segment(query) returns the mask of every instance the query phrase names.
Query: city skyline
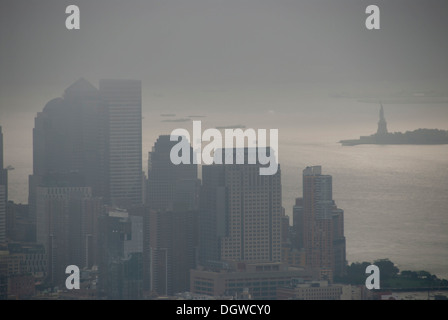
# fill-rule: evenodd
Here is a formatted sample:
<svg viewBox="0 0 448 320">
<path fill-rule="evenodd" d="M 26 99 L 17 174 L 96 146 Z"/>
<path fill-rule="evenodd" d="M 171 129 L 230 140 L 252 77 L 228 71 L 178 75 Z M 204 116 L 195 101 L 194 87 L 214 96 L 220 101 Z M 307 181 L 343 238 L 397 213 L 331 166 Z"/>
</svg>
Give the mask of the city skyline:
<svg viewBox="0 0 448 320">
<path fill-rule="evenodd" d="M 448 91 L 447 1 L 441 0 L 400 0 L 378 3 L 378 29 L 369 29 L 367 3 L 354 0 L 276 0 L 219 1 L 75 0 L 81 16 L 79 30 L 66 27 L 68 2 L 5 0 L 0 3 L 0 211 L 0 299 L 41 297 L 55 288 L 62 288 L 60 298 L 156 299 L 163 296 L 188 298 L 206 296 L 245 299 L 378 299 L 377 293 L 363 286 L 365 264 L 394 262 L 381 281 L 382 287 L 435 287 L 448 277 L 448 226 L 446 216 L 448 184 Z M 249 158 L 250 147 L 262 143 L 262 132 L 275 132 L 276 173 L 266 176 L 257 174 L 267 164 L 210 164 L 225 148 L 225 130 L 246 134 L 245 146 L 234 144 Z M 65 290 L 65 266 L 76 265 L 81 269 L 81 290 Z M 178 148 L 185 140 L 171 141 L 175 131 L 188 135 L 188 148 Z M 195 151 L 203 152 L 202 163 L 194 164 Z M 181 165 L 173 164 L 172 148 L 177 152 Z"/>
<path fill-rule="evenodd" d="M 282 253 L 282 245 L 289 242 L 290 224 L 283 226 L 282 186 L 280 164 L 273 175 L 260 175 L 259 170 L 264 165 L 256 148 L 232 148 L 234 158 L 244 155 L 242 162 L 202 165 L 202 180 L 198 176 L 198 166 L 190 161 L 186 164 L 173 165 L 170 153 L 177 143 L 167 135 L 160 135 L 148 157 L 148 178 L 144 180 L 143 175 L 133 184 L 139 186 L 139 197 L 128 201 L 116 201 L 127 192 L 114 194 L 113 189 L 126 190 L 132 175 L 122 174 L 120 179 L 111 184 L 115 173 L 114 159 L 134 159 L 124 168 L 136 168 L 140 172 L 141 158 L 137 161 L 133 151 L 129 154 L 129 146 L 141 154 L 142 134 L 140 122 L 141 106 L 140 82 L 133 80 L 101 80 L 98 90 L 86 80 L 80 79 L 66 89 L 63 97 L 50 100 L 36 116 L 34 131 L 34 171 L 29 181 L 30 197 L 28 216 L 31 226 L 35 226 L 35 239 L 31 242 L 44 247 L 44 271 L 40 277 L 46 286 L 59 286 L 65 282 L 65 267 L 74 264 L 86 271 L 99 267 L 98 297 L 117 298 L 141 298 L 150 294 L 169 295 L 197 289 L 196 284 L 191 288 L 190 272 L 195 269 L 201 274 L 201 268 L 230 263 L 257 264 L 254 275 L 263 276 L 259 271 L 272 270 L 280 278 L 278 285 L 287 283 L 289 272 L 307 276 L 321 273 L 314 268 L 323 267 L 328 276 L 324 279 L 332 283 L 334 262 L 327 265 L 301 264 L 294 266 L 296 272 L 282 265 L 286 259 Z M 17 237 L 13 231 L 6 232 L 6 200 L 2 196 L 2 242 L 8 246 Z M 261 293 L 256 286 L 254 295 L 262 298 L 275 297 L 275 292 Z M 334 253 L 332 247 L 323 254 L 332 261 Z M 227 294 L 241 294 L 240 289 L 225 289 Z M 16 217 L 10 214 L 8 225 L 14 225 Z M 224 148 L 217 151 L 214 156 L 228 154 Z M 332 227 L 323 232 L 332 238 Z M 125 268 L 132 268 L 137 274 L 126 273 Z M 128 242 L 134 238 L 139 239 L 140 244 Z M 136 214 L 139 222 L 129 223 Z M 253 163 L 249 161 L 251 153 L 255 155 Z M 192 145 L 188 156 L 193 157 Z M 0 191 L 5 195 L 6 184 Z"/>
<path fill-rule="evenodd" d="M 288 208 L 288 205 L 290 204 L 285 204 L 283 205 L 287 207 L 285 208 Z M 292 216 L 292 214 L 288 214 L 290 215 L 291 218 Z M 85 81 L 84 79 L 83 81 Z M 81 81 L 81 80 L 80 79 L 80 81 Z M 51 101 L 50 100 L 50 102 L 51 102 Z M 174 123 L 174 125 L 175 125 L 175 124 Z M 144 154 L 144 151 L 143 152 Z"/>
</svg>

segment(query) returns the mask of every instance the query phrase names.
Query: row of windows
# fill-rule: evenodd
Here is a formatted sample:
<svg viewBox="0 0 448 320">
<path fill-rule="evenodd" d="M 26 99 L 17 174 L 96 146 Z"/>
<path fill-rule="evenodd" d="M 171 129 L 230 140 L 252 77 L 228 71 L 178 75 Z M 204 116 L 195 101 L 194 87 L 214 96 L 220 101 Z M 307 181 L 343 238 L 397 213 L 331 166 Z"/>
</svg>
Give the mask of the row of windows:
<svg viewBox="0 0 448 320">
<path fill-rule="evenodd" d="M 270 288 L 273 289 L 272 285 L 273 286 L 278 286 L 285 285 L 289 284 L 290 280 L 269 281 L 254 281 L 252 282 L 244 280 L 233 282 L 231 282 L 236 280 L 227 280 L 226 286 L 231 287 L 252 287 L 252 289 L 256 290 L 262 288 L 265 290 L 269 288 L 269 286 L 271 286 Z"/>
<path fill-rule="evenodd" d="M 195 284 L 194 289 L 197 291 L 195 292 L 208 293 L 213 293 L 213 288 L 204 287 L 200 286 L 196 286 Z"/>
<path fill-rule="evenodd" d="M 195 283 L 195 285 L 197 285 L 209 287 L 213 287 L 213 283 L 212 282 L 204 281 L 197 280 L 193 283 Z"/>
<path fill-rule="evenodd" d="M 86 187 L 72 187 L 68 188 L 43 188 L 43 190 L 47 191 L 47 194 L 62 194 L 64 195 L 69 194 L 72 192 L 81 192 L 87 194 L 90 192 L 90 188 Z"/>
</svg>

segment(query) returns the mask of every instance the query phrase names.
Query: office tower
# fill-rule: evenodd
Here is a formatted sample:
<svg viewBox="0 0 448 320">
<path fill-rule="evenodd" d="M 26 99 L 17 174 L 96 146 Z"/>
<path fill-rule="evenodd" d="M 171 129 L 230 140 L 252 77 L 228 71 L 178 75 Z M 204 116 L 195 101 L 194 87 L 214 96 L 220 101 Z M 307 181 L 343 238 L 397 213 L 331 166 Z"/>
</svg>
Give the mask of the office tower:
<svg viewBox="0 0 448 320">
<path fill-rule="evenodd" d="M 197 165 L 193 164 L 182 164 L 176 165 L 171 162 L 170 155 L 171 149 L 179 142 L 175 141 L 170 141 L 170 135 L 160 135 L 149 154 L 148 161 L 148 172 L 147 205 L 154 210 L 173 210 L 176 202 L 178 206 L 184 203 L 184 209 L 195 209 L 198 205 L 198 199 L 197 195 L 199 182 L 198 177 Z M 191 160 L 193 156 L 193 150 L 190 146 Z"/>
<path fill-rule="evenodd" d="M 4 245 L 6 242 L 6 191 L 6 186 L 4 185 L 0 185 L 0 246 Z"/>
<path fill-rule="evenodd" d="M 35 213 L 35 191 L 38 186 L 45 186 L 48 177 L 54 178 L 58 175 L 77 174 L 84 182 L 85 186 L 92 187 L 93 196 L 103 198 L 105 202 L 123 206 L 138 205 L 142 204 L 141 121 L 141 82 L 137 80 L 100 80 L 100 91 L 84 79 L 80 79 L 65 90 L 63 98 L 56 98 L 47 103 L 43 111 L 38 113 L 33 131 L 33 174 L 30 178 L 29 202 L 31 212 Z"/>
<path fill-rule="evenodd" d="M 36 228 L 37 242 L 44 245 L 46 256 L 47 254 L 47 282 L 54 285 L 64 285 L 66 277 L 65 270 L 68 265 L 77 265 L 80 269 L 92 267 L 96 262 L 97 251 L 95 249 L 96 237 L 97 233 L 96 228 L 96 221 L 102 210 L 102 203 L 101 199 L 92 197 L 92 192 L 90 187 L 78 186 L 74 186 L 70 183 L 70 187 L 61 186 L 43 187 L 38 187 L 36 194 L 36 212 L 37 224 Z"/>
<path fill-rule="evenodd" d="M 4 169 L 3 156 L 3 137 L 2 128 L 0 125 L 0 300 L 6 300 L 8 293 L 8 264 L 9 254 L 5 247 L 6 243 L 6 218 L 7 196 L 7 170 Z"/>
<path fill-rule="evenodd" d="M 169 296 L 177 293 L 189 291 L 190 280 L 189 275 L 191 269 L 195 268 L 196 264 L 196 239 L 197 211 L 159 211 L 151 210 L 149 214 L 149 259 L 150 265 L 144 267 L 150 269 L 150 291 L 155 292 L 159 295 Z"/>
<path fill-rule="evenodd" d="M 0 300 L 6 300 L 8 295 L 8 269 L 9 251 L 4 248 L 3 249 L 0 245 Z"/>
<path fill-rule="evenodd" d="M 4 167 L 3 156 L 3 137 L 2 128 L 0 125 L 0 245 L 6 243 L 6 232 L 7 234 L 6 225 L 6 213 L 8 190 L 7 175 L 7 171 Z"/>
<path fill-rule="evenodd" d="M 304 223 L 303 208 L 303 198 L 296 198 L 296 201 L 294 206 L 293 207 L 293 233 L 294 241 L 293 239 L 294 246 L 298 249 L 302 248 L 304 247 L 303 242 L 303 227 Z"/>
<path fill-rule="evenodd" d="M 92 187 L 93 196 L 105 197 L 106 191 L 105 178 L 107 173 L 105 164 L 106 156 L 106 142 L 107 134 L 105 126 L 106 109 L 100 99 L 98 90 L 85 79 L 80 79 L 65 90 L 63 98 L 56 98 L 47 103 L 42 112 L 38 113 L 35 119 L 35 126 L 33 130 L 33 175 L 38 176 L 44 180 L 51 175 L 60 175 L 76 173 L 84 180 L 86 185 Z"/>
<path fill-rule="evenodd" d="M 209 265 L 221 260 L 252 262 L 276 262 L 281 260 L 281 215 L 282 211 L 281 192 L 281 174 L 280 167 L 275 175 L 259 175 L 260 165 L 257 160 L 256 164 L 216 164 L 202 167 L 203 184 L 201 196 L 200 225 L 200 262 L 204 265 Z M 234 149 L 234 156 L 238 152 L 244 152 L 246 160 L 250 151 L 255 153 L 257 149 Z"/>
<path fill-rule="evenodd" d="M 5 195 L 6 199 L 6 203 L 8 200 L 8 171 L 4 166 L 4 158 L 3 141 L 3 137 L 2 126 L 0 126 L 0 185 L 2 185 L 6 187 L 6 193 Z"/>
<path fill-rule="evenodd" d="M 99 243 L 99 291 L 101 297 L 106 297 L 110 299 L 138 299 L 142 298 L 143 289 L 142 266 L 142 216 L 130 214 L 127 210 L 110 208 L 107 213 L 99 218 L 100 222 Z"/>
<path fill-rule="evenodd" d="M 107 165 L 109 172 L 108 176 L 110 203 L 117 206 L 124 207 L 138 206 L 142 204 L 142 111 L 141 80 L 133 80 L 108 79 L 99 81 L 99 88 L 101 99 L 107 105 L 108 121 L 108 161 Z"/>
<path fill-rule="evenodd" d="M 334 261 L 334 266 L 333 273 L 334 277 L 341 277 L 345 275 L 347 263 L 346 256 L 346 240 L 344 234 L 344 211 L 341 209 L 334 206 L 332 211 L 333 229 L 333 239 Z"/>
<path fill-rule="evenodd" d="M 2 126 L 0 126 L 0 170 L 4 169 L 4 164 L 3 151 L 4 153 L 3 146 L 3 137 Z"/>
<path fill-rule="evenodd" d="M 345 238 L 343 234 L 343 211 L 337 208 L 332 198 L 332 176 L 328 175 L 323 175 L 321 166 L 312 166 L 303 170 L 303 199 L 297 201 L 294 211 L 294 227 L 298 236 L 297 243 L 299 249 L 302 245 L 305 250 L 306 260 L 306 266 L 315 271 L 317 279 L 332 281 L 334 275 L 340 275 L 345 264 Z"/>
<path fill-rule="evenodd" d="M 76 185 L 91 187 L 92 196 L 108 199 L 107 172 L 107 146 L 106 109 L 100 98 L 98 90 L 85 79 L 80 79 L 66 89 L 62 98 L 56 98 L 48 102 L 42 111 L 37 114 L 33 131 L 33 173 L 29 179 L 29 207 L 31 220 L 36 224 L 36 196 L 37 188 L 64 184 L 68 187 L 76 179 Z"/>
<path fill-rule="evenodd" d="M 171 148 L 179 142 L 170 140 L 170 135 L 160 135 L 149 154 L 148 167 L 147 210 L 144 222 L 144 268 L 145 290 L 149 292 L 155 292 L 160 295 L 168 295 L 189 290 L 189 271 L 196 266 L 197 236 L 197 212 L 199 204 L 199 196 L 200 182 L 197 176 L 197 164 L 184 164 L 174 165 L 171 161 L 170 156 Z M 192 150 L 190 146 L 190 155 L 192 156 Z"/>
</svg>

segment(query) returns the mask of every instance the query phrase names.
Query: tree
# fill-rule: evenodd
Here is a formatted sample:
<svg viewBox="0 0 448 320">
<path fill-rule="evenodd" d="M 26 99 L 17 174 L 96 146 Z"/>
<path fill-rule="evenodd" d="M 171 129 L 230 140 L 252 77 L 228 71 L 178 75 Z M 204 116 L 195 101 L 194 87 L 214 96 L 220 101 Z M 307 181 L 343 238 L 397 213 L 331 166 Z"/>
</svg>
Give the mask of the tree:
<svg viewBox="0 0 448 320">
<path fill-rule="evenodd" d="M 397 277 L 399 270 L 389 259 L 382 259 L 374 261 L 376 262 L 373 263 L 378 266 L 380 270 L 381 278 L 382 279 L 388 279 Z"/>
<path fill-rule="evenodd" d="M 418 278 L 418 276 L 416 272 L 415 271 L 405 270 L 401 272 L 400 275 L 405 278 L 416 279 Z"/>
</svg>

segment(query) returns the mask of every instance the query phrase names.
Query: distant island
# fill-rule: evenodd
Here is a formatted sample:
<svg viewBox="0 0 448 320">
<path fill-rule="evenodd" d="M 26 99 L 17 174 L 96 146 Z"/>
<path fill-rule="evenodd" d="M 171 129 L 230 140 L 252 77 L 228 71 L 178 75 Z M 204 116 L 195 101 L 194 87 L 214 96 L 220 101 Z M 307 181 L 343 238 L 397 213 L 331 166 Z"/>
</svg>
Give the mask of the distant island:
<svg viewBox="0 0 448 320">
<path fill-rule="evenodd" d="M 369 136 L 361 136 L 359 139 L 345 140 L 338 141 L 344 146 L 351 146 L 363 144 L 379 144 L 383 145 L 398 144 L 427 145 L 448 144 L 448 130 L 430 129 L 419 129 L 412 131 L 389 133 L 387 129 L 387 124 L 385 119 L 383 106 L 381 104 L 380 113 L 380 118 L 378 124 L 378 129 L 376 133 Z"/>
</svg>

